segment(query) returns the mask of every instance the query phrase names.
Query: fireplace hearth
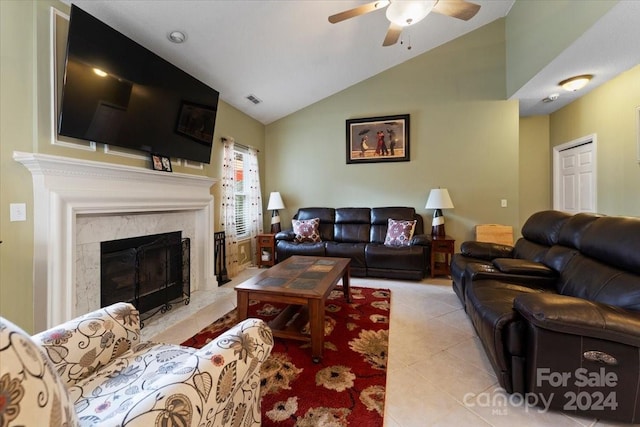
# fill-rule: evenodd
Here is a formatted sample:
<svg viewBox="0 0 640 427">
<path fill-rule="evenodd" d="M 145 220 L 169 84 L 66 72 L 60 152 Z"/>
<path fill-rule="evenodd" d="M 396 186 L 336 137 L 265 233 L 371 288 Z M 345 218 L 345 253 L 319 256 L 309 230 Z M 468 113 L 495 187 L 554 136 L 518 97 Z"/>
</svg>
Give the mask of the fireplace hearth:
<svg viewBox="0 0 640 427">
<path fill-rule="evenodd" d="M 100 242 L 100 306 L 104 307 L 117 302 L 130 302 L 141 312 L 142 327 L 145 320 L 159 313 L 163 313 L 171 309 L 173 304 L 184 302 L 185 305 L 190 303 L 190 240 L 182 237 L 182 232 L 172 232 L 127 238 Z"/>
</svg>

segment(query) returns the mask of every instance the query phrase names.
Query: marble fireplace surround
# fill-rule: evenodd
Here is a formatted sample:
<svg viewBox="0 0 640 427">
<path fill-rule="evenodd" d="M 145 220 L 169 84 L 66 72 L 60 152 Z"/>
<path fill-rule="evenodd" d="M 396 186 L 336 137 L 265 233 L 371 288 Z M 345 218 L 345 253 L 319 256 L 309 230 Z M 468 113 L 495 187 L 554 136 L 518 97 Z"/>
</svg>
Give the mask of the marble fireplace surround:
<svg viewBox="0 0 640 427">
<path fill-rule="evenodd" d="M 49 328 L 99 307 L 99 289 L 87 288 L 87 283 L 96 280 L 85 278 L 86 269 L 99 272 L 99 266 L 94 265 L 96 243 L 89 236 L 104 240 L 163 232 L 168 228 L 181 227 L 184 237 L 191 237 L 191 291 L 217 288 L 214 270 L 214 201 L 209 189 L 218 181 L 209 177 L 177 173 L 169 173 L 123 165 L 35 153 L 13 152 L 13 158 L 31 172 L 33 180 L 34 256 L 34 324 L 36 331 Z M 76 265 L 85 269 L 78 275 Z M 83 283 L 78 283 L 77 276 L 81 276 Z"/>
</svg>

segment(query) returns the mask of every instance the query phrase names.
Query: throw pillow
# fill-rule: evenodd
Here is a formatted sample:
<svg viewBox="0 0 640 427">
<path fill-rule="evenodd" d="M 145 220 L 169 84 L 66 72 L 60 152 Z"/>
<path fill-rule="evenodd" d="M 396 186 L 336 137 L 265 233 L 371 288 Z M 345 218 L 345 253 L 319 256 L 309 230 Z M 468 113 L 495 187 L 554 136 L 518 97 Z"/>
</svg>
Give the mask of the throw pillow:
<svg viewBox="0 0 640 427">
<path fill-rule="evenodd" d="M 416 221 L 414 220 L 400 220 L 388 219 L 388 225 L 386 237 L 384 243 L 385 246 L 409 246 L 412 237 L 414 233 Z"/>
<path fill-rule="evenodd" d="M 320 221 L 319 218 L 315 218 L 307 220 L 292 220 L 292 224 L 295 235 L 294 241 L 301 243 L 306 242 L 313 242 L 313 243 L 321 241 L 320 235 L 318 229 Z"/>
</svg>

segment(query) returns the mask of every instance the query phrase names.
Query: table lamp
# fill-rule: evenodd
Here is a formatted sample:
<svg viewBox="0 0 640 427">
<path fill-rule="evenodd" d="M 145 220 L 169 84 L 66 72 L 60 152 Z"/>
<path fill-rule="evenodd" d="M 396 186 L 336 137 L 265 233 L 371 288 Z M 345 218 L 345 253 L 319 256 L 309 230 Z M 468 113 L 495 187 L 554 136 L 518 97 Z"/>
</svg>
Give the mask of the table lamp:
<svg viewBox="0 0 640 427">
<path fill-rule="evenodd" d="M 434 213 L 432 223 L 432 236 L 445 236 L 445 224 L 444 217 L 442 213 L 442 209 L 449 209 L 454 208 L 453 204 L 447 189 L 438 188 L 431 190 L 425 207 L 427 209 L 434 209 Z"/>
<path fill-rule="evenodd" d="M 280 219 L 278 209 L 285 209 L 285 206 L 279 192 L 271 192 L 268 203 L 267 210 L 273 210 L 272 214 L 271 223 L 271 233 L 277 233 L 281 231 Z"/>
</svg>

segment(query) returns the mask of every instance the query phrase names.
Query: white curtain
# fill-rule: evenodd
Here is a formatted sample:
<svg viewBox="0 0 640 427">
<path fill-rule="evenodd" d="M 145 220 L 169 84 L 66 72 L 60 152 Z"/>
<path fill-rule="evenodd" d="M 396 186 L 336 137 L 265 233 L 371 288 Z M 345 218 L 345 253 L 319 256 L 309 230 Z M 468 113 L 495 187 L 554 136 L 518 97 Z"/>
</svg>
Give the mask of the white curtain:
<svg viewBox="0 0 640 427">
<path fill-rule="evenodd" d="M 239 270 L 238 257 L 238 251 L 235 216 L 235 173 L 234 150 L 234 142 L 233 138 L 226 138 L 222 140 L 224 144 L 223 155 L 223 166 L 221 182 L 222 186 L 221 220 L 225 233 L 226 261 L 227 273 L 230 278 L 236 276 Z"/>
<path fill-rule="evenodd" d="M 234 148 L 235 142 L 233 138 L 228 137 L 223 140 L 224 144 L 223 157 L 221 213 L 222 223 L 225 232 L 226 258 L 227 275 L 231 278 L 238 274 L 240 270 L 238 244 L 238 238 L 236 230 L 236 177 Z M 245 155 L 244 186 L 247 199 L 246 204 L 249 221 L 247 226 L 251 241 L 252 263 L 257 264 L 256 253 L 256 236 L 263 232 L 263 225 L 262 202 L 257 151 L 249 146 Z"/>
<path fill-rule="evenodd" d="M 255 266 L 257 263 L 257 235 L 263 233 L 263 225 L 262 202 L 258 160 L 256 149 L 249 147 L 247 161 L 248 170 L 245 176 L 246 182 L 248 189 L 247 193 L 248 201 L 250 223 L 248 223 L 251 240 L 252 252 L 252 261 Z"/>
</svg>

